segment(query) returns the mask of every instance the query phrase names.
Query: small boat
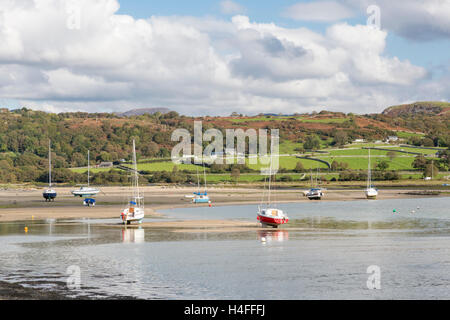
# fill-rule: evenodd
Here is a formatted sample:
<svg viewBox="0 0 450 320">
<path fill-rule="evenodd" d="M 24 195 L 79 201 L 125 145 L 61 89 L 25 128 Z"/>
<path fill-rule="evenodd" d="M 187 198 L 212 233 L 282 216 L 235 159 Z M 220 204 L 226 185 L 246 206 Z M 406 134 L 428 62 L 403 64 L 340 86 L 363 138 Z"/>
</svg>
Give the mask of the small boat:
<svg viewBox="0 0 450 320">
<path fill-rule="evenodd" d="M 271 175 L 272 169 L 272 160 L 271 162 L 269 174 L 268 191 L 267 202 L 264 208 L 262 208 L 262 203 L 258 206 L 257 219 L 263 226 L 271 226 L 277 228 L 279 225 L 286 224 L 289 220 L 288 216 L 281 210 L 272 205 L 271 200 L 271 187 L 272 173 Z M 263 202 L 264 200 L 264 191 L 263 193 Z"/>
<path fill-rule="evenodd" d="M 311 171 L 311 189 L 306 192 L 305 195 L 310 200 L 321 200 L 321 199 L 324 195 L 324 193 L 322 189 L 318 187 L 318 173 L 317 171 L 316 179 L 315 188 L 313 185 L 312 169 Z M 316 170 L 318 171 L 319 169 Z"/>
<path fill-rule="evenodd" d="M 132 222 L 137 222 L 141 223 L 145 215 L 144 202 L 144 198 L 140 195 L 139 185 L 138 181 L 139 175 L 137 168 L 137 164 L 135 146 L 135 140 L 133 140 L 133 158 L 134 172 L 132 175 L 132 191 L 131 196 L 126 208 L 122 211 L 121 215 L 121 219 L 123 223 L 128 225 Z"/>
<path fill-rule="evenodd" d="M 87 207 L 94 206 L 95 206 L 96 202 L 96 200 L 92 198 L 85 198 L 84 202 L 83 203 L 84 206 L 89 206 Z"/>
<path fill-rule="evenodd" d="M 49 185 L 48 189 L 43 192 L 43 196 L 46 202 L 49 202 L 54 201 L 54 200 L 57 196 L 56 190 L 52 189 L 51 174 L 51 141 L 49 141 Z"/>
<path fill-rule="evenodd" d="M 72 193 L 75 197 L 91 197 L 97 195 L 100 191 L 100 190 L 96 188 L 90 187 L 89 182 L 90 184 L 90 154 L 88 149 L 88 175 L 87 186 L 83 186 L 79 188 L 81 189 L 75 190 L 73 190 Z"/>
<path fill-rule="evenodd" d="M 368 158 L 368 172 L 367 187 L 365 193 L 367 199 L 376 199 L 376 198 L 378 194 L 378 190 L 372 185 L 371 176 L 371 171 L 370 152 L 370 147 L 368 150 L 369 153 Z"/>
<path fill-rule="evenodd" d="M 195 194 L 194 195 L 192 199 L 192 203 L 210 203 L 210 199 L 207 193 L 206 177 L 206 173 L 204 165 L 203 164 L 204 174 L 204 181 L 205 187 L 204 192 L 200 192 L 200 183 L 198 171 L 198 167 L 197 169 L 198 187 L 198 191 L 193 193 Z"/>
<path fill-rule="evenodd" d="M 307 198 L 311 200 L 321 200 L 323 193 L 322 189 L 318 188 L 311 188 L 306 194 Z"/>
</svg>

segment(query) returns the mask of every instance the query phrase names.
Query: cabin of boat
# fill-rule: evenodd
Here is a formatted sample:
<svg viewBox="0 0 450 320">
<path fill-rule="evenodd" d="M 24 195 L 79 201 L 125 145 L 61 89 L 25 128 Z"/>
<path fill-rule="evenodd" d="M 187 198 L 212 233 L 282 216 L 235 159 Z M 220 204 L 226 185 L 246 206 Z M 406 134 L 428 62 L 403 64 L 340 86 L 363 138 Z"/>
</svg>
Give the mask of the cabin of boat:
<svg viewBox="0 0 450 320">
<path fill-rule="evenodd" d="M 376 198 L 378 194 L 378 192 L 376 188 L 372 187 L 369 188 L 365 190 L 367 191 L 365 192 L 367 200 L 368 199 L 376 199 Z"/>
<path fill-rule="evenodd" d="M 129 206 L 128 208 L 124 209 L 122 213 L 121 212 L 121 217 L 124 224 L 126 223 L 129 224 L 133 221 L 137 221 L 141 222 L 145 215 L 145 211 L 144 208 L 138 206 L 136 202 L 134 201 L 130 201 Z"/>
<path fill-rule="evenodd" d="M 195 192 L 194 195 L 192 202 L 195 203 L 209 203 L 210 200 L 208 195 L 207 192 L 202 193 L 200 192 Z"/>
</svg>

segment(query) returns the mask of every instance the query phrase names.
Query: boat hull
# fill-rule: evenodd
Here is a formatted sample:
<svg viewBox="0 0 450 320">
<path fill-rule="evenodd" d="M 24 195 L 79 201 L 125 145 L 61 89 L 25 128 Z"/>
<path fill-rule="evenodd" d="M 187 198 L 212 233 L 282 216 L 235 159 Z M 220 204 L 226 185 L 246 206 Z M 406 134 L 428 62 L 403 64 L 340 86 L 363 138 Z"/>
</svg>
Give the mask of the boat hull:
<svg viewBox="0 0 450 320">
<path fill-rule="evenodd" d="M 126 208 L 121 214 L 121 218 L 123 223 L 125 224 L 125 223 L 129 224 L 132 222 L 137 222 L 135 221 L 141 222 L 145 215 L 145 210 L 141 208 L 138 208 L 135 207 L 131 208 Z"/>
<path fill-rule="evenodd" d="M 44 192 L 43 194 L 43 198 L 47 201 L 52 201 L 57 197 L 57 193 L 55 192 Z"/>
<path fill-rule="evenodd" d="M 281 218 L 272 217 L 268 217 L 263 215 L 258 215 L 257 218 L 257 220 L 264 225 L 268 225 L 270 226 L 277 227 L 280 225 L 286 224 L 289 220 L 287 217 Z"/>
<path fill-rule="evenodd" d="M 269 208 L 267 209 L 258 210 L 257 219 L 263 226 L 267 225 L 268 226 L 277 227 L 280 225 L 286 224 L 289 220 L 289 218 L 285 215 L 284 215 L 283 211 L 278 209 Z"/>
<path fill-rule="evenodd" d="M 370 190 L 366 190 L 365 194 L 367 199 L 376 199 L 376 198 L 378 194 L 378 192 L 374 189 L 368 189 Z"/>
</svg>

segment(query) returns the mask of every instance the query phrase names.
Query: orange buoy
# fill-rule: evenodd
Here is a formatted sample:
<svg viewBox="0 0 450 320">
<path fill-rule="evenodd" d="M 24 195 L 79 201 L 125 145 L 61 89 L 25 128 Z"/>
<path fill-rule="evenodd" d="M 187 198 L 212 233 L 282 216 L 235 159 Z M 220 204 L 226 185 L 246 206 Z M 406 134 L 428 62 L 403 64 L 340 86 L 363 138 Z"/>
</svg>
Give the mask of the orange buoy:
<svg viewBox="0 0 450 320">
<path fill-rule="evenodd" d="M 25 227 L 24 230 L 26 234 L 28 231 L 28 227 Z"/>
</svg>

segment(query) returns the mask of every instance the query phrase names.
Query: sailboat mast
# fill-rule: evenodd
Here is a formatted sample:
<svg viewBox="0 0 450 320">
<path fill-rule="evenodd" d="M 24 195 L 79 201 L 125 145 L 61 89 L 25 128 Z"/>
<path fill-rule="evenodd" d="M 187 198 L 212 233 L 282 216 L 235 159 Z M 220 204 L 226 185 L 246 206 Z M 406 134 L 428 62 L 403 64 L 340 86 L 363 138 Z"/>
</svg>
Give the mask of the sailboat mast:
<svg viewBox="0 0 450 320">
<path fill-rule="evenodd" d="M 52 181 L 51 178 L 51 140 L 49 140 L 49 187 L 51 188 L 52 183 L 50 182 Z"/>
<path fill-rule="evenodd" d="M 135 141 L 133 138 L 133 160 L 135 176 L 133 185 L 134 183 L 135 200 L 138 206 L 140 206 L 140 195 L 138 181 L 138 176 L 137 163 L 135 145 Z"/>
<path fill-rule="evenodd" d="M 268 193 L 268 205 L 270 205 L 271 197 L 271 188 L 272 172 L 272 155 L 271 153 L 270 163 L 269 172 L 269 176 Z"/>
<path fill-rule="evenodd" d="M 204 178 L 205 190 L 205 195 L 207 191 L 206 173 L 206 172 L 204 164 L 203 163 L 204 174 Z"/>
<path fill-rule="evenodd" d="M 368 173 L 367 188 L 369 189 L 371 186 L 371 170 L 370 153 L 370 147 L 368 150 Z"/>
<path fill-rule="evenodd" d="M 89 188 L 90 173 L 90 152 L 88 149 L 88 186 Z"/>
</svg>

